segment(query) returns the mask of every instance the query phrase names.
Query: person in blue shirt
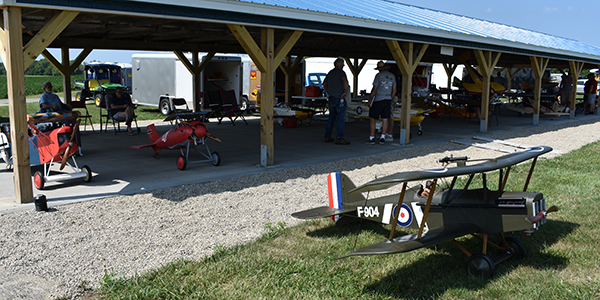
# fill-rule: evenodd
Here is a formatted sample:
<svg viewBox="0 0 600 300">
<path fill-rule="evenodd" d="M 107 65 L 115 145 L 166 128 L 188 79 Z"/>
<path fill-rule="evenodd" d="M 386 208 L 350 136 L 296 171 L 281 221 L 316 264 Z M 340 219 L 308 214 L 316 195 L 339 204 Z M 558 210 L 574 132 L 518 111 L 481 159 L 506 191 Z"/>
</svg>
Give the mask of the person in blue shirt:
<svg viewBox="0 0 600 300">
<path fill-rule="evenodd" d="M 60 99 L 57 95 L 53 93 L 53 87 L 51 82 L 47 81 L 43 83 L 44 94 L 42 94 L 39 101 L 40 105 L 41 112 L 69 112 L 73 109 L 70 105 L 62 103 Z"/>
</svg>

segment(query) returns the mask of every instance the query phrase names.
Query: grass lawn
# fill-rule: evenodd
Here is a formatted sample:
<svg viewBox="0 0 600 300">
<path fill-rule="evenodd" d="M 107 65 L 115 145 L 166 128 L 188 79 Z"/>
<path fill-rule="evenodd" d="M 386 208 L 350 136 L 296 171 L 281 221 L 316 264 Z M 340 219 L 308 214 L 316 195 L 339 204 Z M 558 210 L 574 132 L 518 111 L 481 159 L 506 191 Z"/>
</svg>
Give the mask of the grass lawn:
<svg viewBox="0 0 600 300">
<path fill-rule="evenodd" d="M 390 226 L 364 222 L 360 225 L 337 226 L 329 219 L 309 221 L 290 228 L 281 223 L 265 225 L 266 233 L 259 239 L 251 243 L 229 248 L 217 247 L 213 255 L 200 261 L 184 260 L 175 261 L 153 271 L 125 279 L 120 274 L 106 273 L 95 296 L 105 299 L 405 299 L 424 298 L 447 299 L 598 299 L 600 295 L 600 217 L 594 212 L 600 201 L 600 182 L 596 168 L 600 163 L 600 141 L 556 158 L 538 160 L 528 191 L 542 191 L 549 205 L 557 205 L 561 210 L 549 215 L 547 223 L 529 237 L 519 232 L 506 234 L 519 238 L 525 246 L 527 256 L 521 260 L 511 259 L 496 266 L 495 277 L 491 280 L 467 276 L 465 268 L 467 257 L 450 241 L 403 254 L 354 257 L 338 260 L 334 259 L 352 251 L 355 243 L 357 248 L 385 240 L 390 232 Z M 512 167 L 507 190 L 522 190 L 530 163 Z M 463 237 L 458 240 L 470 250 L 481 249 L 480 241 L 471 237 Z M 488 175 L 489 183 L 497 181 L 497 173 Z M 412 233 L 401 229 L 395 236 Z"/>
</svg>

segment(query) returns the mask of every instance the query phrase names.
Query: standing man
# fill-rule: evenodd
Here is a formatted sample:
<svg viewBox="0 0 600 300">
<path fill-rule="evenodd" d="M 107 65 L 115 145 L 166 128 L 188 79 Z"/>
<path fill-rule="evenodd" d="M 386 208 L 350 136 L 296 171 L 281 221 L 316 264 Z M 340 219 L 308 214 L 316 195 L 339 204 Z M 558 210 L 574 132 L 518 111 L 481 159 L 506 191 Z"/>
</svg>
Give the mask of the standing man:
<svg viewBox="0 0 600 300">
<path fill-rule="evenodd" d="M 111 118 L 126 122 L 128 134 L 133 135 L 135 134 L 131 128 L 131 124 L 133 120 L 134 111 L 135 107 L 132 102 L 130 96 L 124 92 L 122 87 L 116 87 L 114 94 L 111 95 L 107 102 L 107 106 L 110 107 L 109 116 Z"/>
<path fill-rule="evenodd" d="M 572 88 L 573 85 L 571 76 L 563 73 L 562 78 L 560 85 L 561 95 L 561 104 L 566 107 L 570 107 Z"/>
<path fill-rule="evenodd" d="M 323 87 L 329 96 L 328 102 L 329 108 L 329 115 L 324 140 L 326 142 L 331 142 L 335 140 L 331 137 L 334 124 L 336 124 L 336 135 L 335 144 L 340 145 L 348 145 L 351 143 L 344 139 L 343 130 L 347 106 L 345 99 L 348 96 L 349 86 L 345 72 L 342 70 L 344 66 L 344 58 L 337 58 L 334 62 L 334 68 L 327 75 L 323 83 Z"/>
<path fill-rule="evenodd" d="M 584 88 L 584 97 L 587 108 L 587 112 L 585 112 L 585 115 L 593 114 L 595 113 L 597 86 L 598 83 L 595 78 L 596 77 L 594 73 L 590 73 L 589 75 L 588 73 L 588 81 L 585 83 Z"/>
<path fill-rule="evenodd" d="M 388 128 L 388 120 L 391 116 L 391 106 L 392 98 L 396 93 L 396 83 L 395 76 L 390 72 L 385 69 L 385 64 L 383 61 L 379 61 L 375 69 L 380 71 L 375 77 L 372 90 L 369 97 L 369 103 L 370 111 L 369 109 L 370 125 L 370 136 L 366 143 L 369 144 L 375 144 L 375 134 L 376 120 L 381 117 L 383 122 L 381 135 L 379 140 L 379 144 L 385 144 L 385 139 Z"/>
</svg>

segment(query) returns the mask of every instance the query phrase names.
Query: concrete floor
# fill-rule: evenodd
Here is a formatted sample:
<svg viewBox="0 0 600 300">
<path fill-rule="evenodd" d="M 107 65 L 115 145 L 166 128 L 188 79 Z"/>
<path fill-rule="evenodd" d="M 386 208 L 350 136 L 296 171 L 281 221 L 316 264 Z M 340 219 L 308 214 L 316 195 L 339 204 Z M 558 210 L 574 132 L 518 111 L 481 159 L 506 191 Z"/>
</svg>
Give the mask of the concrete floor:
<svg viewBox="0 0 600 300">
<path fill-rule="evenodd" d="M 215 121 L 206 123 L 210 133 L 221 139 L 221 143 L 209 139 L 208 144 L 211 151 L 217 151 L 221 156 L 221 164 L 215 167 L 209 162 L 188 164 L 187 170 L 181 171 L 176 167 L 176 160 L 180 153 L 175 150 L 163 150 L 157 159 L 153 158 L 153 153 L 151 149 L 135 150 L 128 146 L 149 143 L 144 124 L 140 124 L 142 133 L 131 137 L 125 133 L 114 134 L 111 126 L 106 133 L 99 131 L 96 123 L 96 132 L 92 132 L 89 127 L 81 132 L 83 156 L 75 158 L 79 166 L 88 165 L 94 174 L 92 182 L 85 184 L 81 178 L 66 181 L 48 182 L 44 190 L 34 190 L 34 195 L 46 195 L 49 207 L 122 194 L 133 194 L 193 183 L 205 182 L 234 177 L 318 164 L 339 160 L 374 155 L 392 151 L 401 151 L 409 147 L 428 145 L 456 140 L 468 140 L 477 135 L 481 136 L 512 131 L 518 136 L 520 130 L 534 126 L 531 115 L 519 116 L 515 112 L 503 109 L 498 118 L 498 126 L 493 118 L 487 133 L 479 133 L 479 120 L 466 120 L 458 116 L 440 119 L 427 118 L 422 124 L 424 134 L 418 137 L 416 125 L 411 127 L 412 137 L 408 146 L 399 145 L 398 139 L 384 145 L 368 145 L 361 143 L 367 138 L 369 125 L 368 120 L 345 123 L 345 138 L 353 144 L 346 146 L 323 142 L 327 116 L 316 116 L 309 127 L 302 125 L 296 128 L 283 128 L 276 124 L 274 130 L 274 149 L 275 165 L 266 168 L 260 166 L 260 119 L 250 117 L 247 126 L 239 119 L 234 127 L 228 120 L 219 125 Z M 0 214 L 23 210 L 34 209 L 33 203 L 19 204 L 15 203 L 13 176 L 12 171 L 7 171 L 5 162 L 0 163 Z M 577 115 L 573 121 L 567 117 L 552 118 L 541 115 L 539 126 L 566 123 L 600 117 L 596 115 Z M 153 121 L 160 136 L 170 129 L 170 125 L 161 121 Z M 191 152 L 189 160 L 204 159 L 199 153 Z M 42 166 L 32 166 L 32 173 L 40 170 Z"/>
</svg>

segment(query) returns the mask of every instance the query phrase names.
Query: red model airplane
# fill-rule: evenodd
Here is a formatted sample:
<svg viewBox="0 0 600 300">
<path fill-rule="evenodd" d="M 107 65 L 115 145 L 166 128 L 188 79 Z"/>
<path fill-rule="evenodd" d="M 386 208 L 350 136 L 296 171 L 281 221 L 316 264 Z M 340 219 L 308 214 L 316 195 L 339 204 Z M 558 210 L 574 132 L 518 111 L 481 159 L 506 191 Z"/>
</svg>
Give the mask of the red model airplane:
<svg viewBox="0 0 600 300">
<path fill-rule="evenodd" d="M 79 122 L 78 120 L 73 127 L 69 126 L 63 126 L 44 133 L 30 122 L 28 122 L 29 127 L 33 135 L 30 139 L 30 149 L 31 153 L 30 157 L 32 165 L 43 164 L 44 168 L 43 173 L 40 171 L 35 172 L 34 177 L 34 186 L 40 190 L 44 188 L 45 182 L 81 178 L 86 182 L 90 182 L 92 179 L 91 169 L 85 165 L 80 169 L 77 165 L 74 154 L 77 152 L 78 146 L 75 140 L 77 133 Z M 63 173 L 54 175 L 50 175 L 52 165 L 59 162 L 61 172 L 67 164 L 72 170 L 72 173 Z M 68 158 L 72 158 L 72 164 L 68 163 Z M 34 155 L 36 151 L 38 155 Z"/>
<path fill-rule="evenodd" d="M 166 118 L 164 121 L 176 121 L 171 129 L 160 137 L 156 131 L 154 124 L 147 126 L 147 134 L 152 144 L 130 146 L 130 148 L 138 150 L 149 146 L 155 152 L 155 159 L 162 149 L 180 149 L 181 153 L 177 160 L 177 166 L 180 170 L 184 170 L 188 163 L 205 162 L 210 162 L 215 166 L 219 166 L 221 159 L 217 151 L 211 153 L 206 142 L 207 137 L 220 142 L 220 140 L 209 133 L 205 124 L 197 120 L 189 121 L 184 121 L 185 118 L 196 118 L 195 113 L 184 113 L 180 114 L 174 114 Z M 208 159 L 197 161 L 188 161 L 189 151 L 191 147 Z M 206 146 L 206 153 L 201 152 L 194 147 L 203 144 Z M 183 149 L 186 149 L 185 154 Z"/>
</svg>

